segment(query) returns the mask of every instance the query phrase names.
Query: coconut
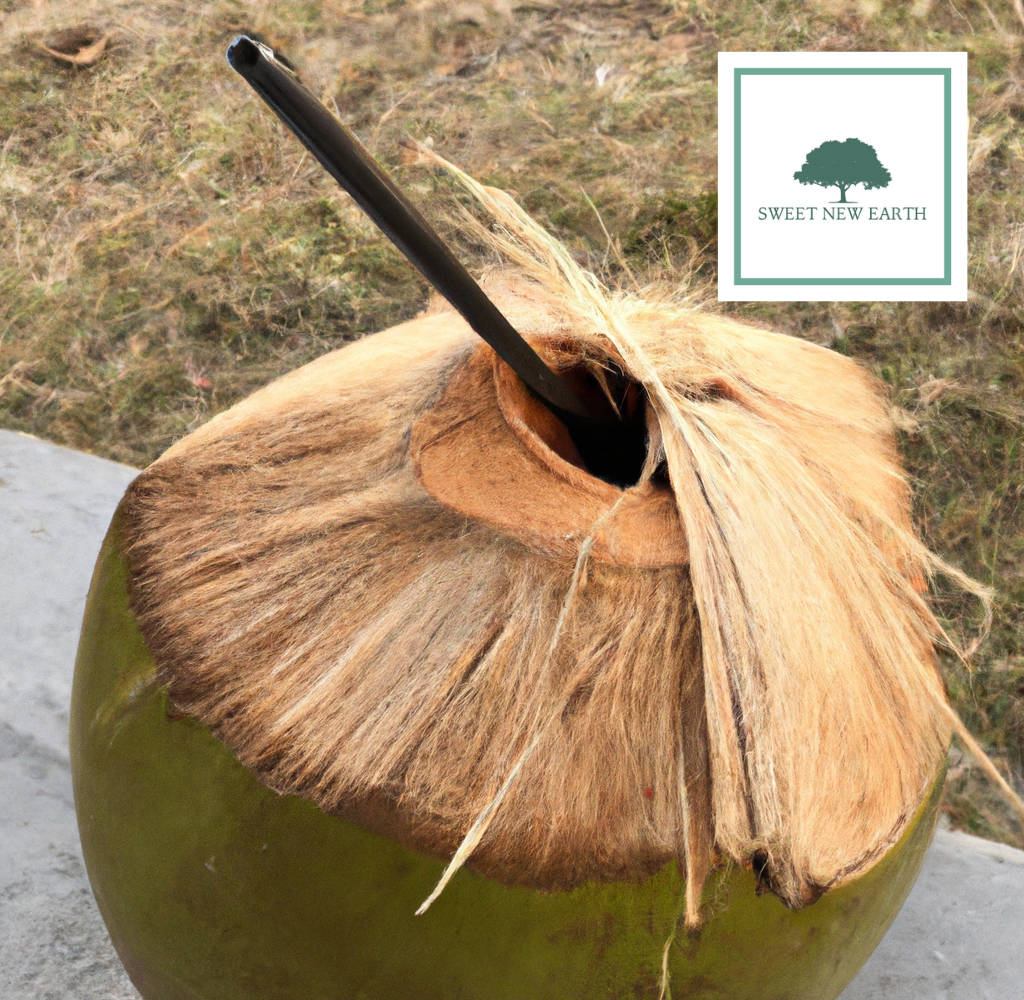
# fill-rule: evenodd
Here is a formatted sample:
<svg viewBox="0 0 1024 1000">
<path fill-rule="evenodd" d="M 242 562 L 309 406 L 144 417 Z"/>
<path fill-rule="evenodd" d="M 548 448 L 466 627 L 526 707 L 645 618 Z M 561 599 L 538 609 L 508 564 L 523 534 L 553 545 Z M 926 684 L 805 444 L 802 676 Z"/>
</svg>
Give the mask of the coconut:
<svg viewBox="0 0 1024 1000">
<path fill-rule="evenodd" d="M 615 484 L 588 473 L 582 443 L 450 309 L 440 308 L 323 357 L 271 384 L 174 445 L 129 486 L 98 562 L 83 629 L 72 708 L 72 764 L 85 859 L 101 911 L 128 972 L 146 1000 L 195 998 L 708 997 L 836 998 L 903 904 L 931 836 L 952 720 L 932 651 L 941 630 L 922 595 L 926 577 L 943 566 L 914 537 L 888 408 L 875 380 L 853 361 L 812 344 L 676 306 L 608 293 L 505 196 L 459 175 L 505 228 L 490 236 L 516 267 L 491 278 L 490 295 L 548 365 L 585 394 L 604 394 L 648 427 L 635 482 Z"/>
</svg>

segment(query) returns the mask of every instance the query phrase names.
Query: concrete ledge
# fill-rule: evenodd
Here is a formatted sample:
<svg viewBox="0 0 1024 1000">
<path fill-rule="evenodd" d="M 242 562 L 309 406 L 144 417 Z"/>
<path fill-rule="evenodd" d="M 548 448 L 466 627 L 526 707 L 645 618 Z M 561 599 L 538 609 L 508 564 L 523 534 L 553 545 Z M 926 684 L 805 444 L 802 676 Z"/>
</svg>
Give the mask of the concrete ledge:
<svg viewBox="0 0 1024 1000">
<path fill-rule="evenodd" d="M 93 901 L 81 856 L 73 805 L 67 747 L 68 708 L 76 644 L 93 563 L 113 510 L 136 470 L 10 432 L 0 431 L 0 684 L 0 997 L 9 1000 L 135 1000 L 139 998 L 115 955 Z M 890 932 L 841 1000 L 1017 1000 L 1024 995 L 1024 852 L 955 832 L 938 831 L 920 879 Z"/>
<path fill-rule="evenodd" d="M 114 952 L 89 889 L 80 850 L 73 804 L 67 744 L 68 709 L 75 653 L 87 591 L 99 545 L 116 504 L 136 470 L 10 432 L 0 431 L 0 637 L 0 829 L 0 997 L 10 1000 L 131 1000 L 138 997 Z"/>
</svg>

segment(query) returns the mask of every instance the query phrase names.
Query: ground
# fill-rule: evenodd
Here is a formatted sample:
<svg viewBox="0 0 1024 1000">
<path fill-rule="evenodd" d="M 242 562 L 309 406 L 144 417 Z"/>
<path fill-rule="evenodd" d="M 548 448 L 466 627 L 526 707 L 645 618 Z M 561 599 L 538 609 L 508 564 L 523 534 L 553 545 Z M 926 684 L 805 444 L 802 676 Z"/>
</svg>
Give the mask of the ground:
<svg viewBox="0 0 1024 1000">
<path fill-rule="evenodd" d="M 256 29 L 298 66 L 304 80 L 354 129 L 477 271 L 492 261 L 457 228 L 460 199 L 448 181 L 403 152 L 399 140 L 411 135 L 485 181 L 508 190 L 610 284 L 651 284 L 692 303 L 811 340 L 859 359 L 888 384 L 915 490 L 915 522 L 931 548 L 995 590 L 993 626 L 964 669 L 951 655 L 943 659 L 950 692 L 960 713 L 1019 791 L 1024 791 L 1024 122 L 1024 5 L 1018 0 L 679 2 L 480 2 L 285 0 L 278 2 L 0 2 L 0 424 L 142 468 L 182 435 L 271 379 L 343 343 L 416 314 L 426 305 L 429 289 L 225 64 L 224 49 L 239 30 Z M 966 50 L 969 54 L 969 301 L 962 303 L 775 303 L 719 305 L 715 300 L 717 207 L 716 55 L 719 50 Z M 953 750 L 946 809 L 954 825 L 1021 847 L 1024 833 L 969 758 Z M 952 632 L 970 646 L 983 620 L 978 608 L 940 584 L 936 601 Z M 41 49 L 75 49 L 64 32 L 81 27 L 109 40 L 91 65 L 73 65 Z"/>
</svg>

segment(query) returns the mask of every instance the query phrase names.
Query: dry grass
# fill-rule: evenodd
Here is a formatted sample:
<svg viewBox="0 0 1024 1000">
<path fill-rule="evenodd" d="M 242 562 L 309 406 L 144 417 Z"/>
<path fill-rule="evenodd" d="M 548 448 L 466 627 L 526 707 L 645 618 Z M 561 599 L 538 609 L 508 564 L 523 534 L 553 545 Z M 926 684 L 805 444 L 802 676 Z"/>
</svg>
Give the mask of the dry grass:
<svg viewBox="0 0 1024 1000">
<path fill-rule="evenodd" d="M 414 135 L 489 183 L 509 189 L 584 262 L 615 280 L 660 281 L 700 296 L 714 287 L 716 253 L 716 54 L 719 49 L 966 49 L 970 54 L 970 301 L 965 304 L 769 303 L 730 307 L 741 317 L 833 347 L 870 365 L 890 386 L 904 417 L 903 451 L 917 482 L 916 515 L 928 545 L 998 591 L 995 624 L 969 679 L 951 665 L 947 675 L 956 706 L 1019 789 L 1024 789 L 1024 184 L 1024 30 L 1018 1 L 877 3 L 870 0 L 695 2 L 353 2 L 63 3 L 0 1 L 0 423 L 142 467 L 177 438 L 272 378 L 365 332 L 383 328 L 422 309 L 428 290 L 225 65 L 222 51 L 237 30 L 253 26 L 278 44 L 436 220 L 459 204 L 448 182 L 421 166 L 400 163 L 400 138 Z M 955 824 L 1024 847 L 1024 834 L 967 759 L 952 769 L 946 806 Z M 113 36 L 91 68 L 59 62 L 38 47 L 62 30 L 85 24 Z M 967 633 L 977 624 L 973 609 L 951 593 L 938 595 L 941 613 Z M 461 247 L 481 265 L 481 248 L 466 238 Z"/>
</svg>

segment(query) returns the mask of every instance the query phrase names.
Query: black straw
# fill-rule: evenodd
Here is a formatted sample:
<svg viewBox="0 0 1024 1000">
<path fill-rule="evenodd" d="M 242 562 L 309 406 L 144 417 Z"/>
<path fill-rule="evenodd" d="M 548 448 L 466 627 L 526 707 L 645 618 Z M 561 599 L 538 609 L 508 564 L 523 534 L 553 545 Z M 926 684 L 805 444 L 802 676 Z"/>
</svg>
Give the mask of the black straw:
<svg viewBox="0 0 1024 1000">
<path fill-rule="evenodd" d="M 507 320 L 438 235 L 351 132 L 329 112 L 264 45 L 245 35 L 237 37 L 227 50 L 227 60 L 407 258 L 539 397 L 570 424 L 584 420 L 606 423 L 609 418 L 590 409 L 568 383 L 551 370 Z"/>
</svg>

